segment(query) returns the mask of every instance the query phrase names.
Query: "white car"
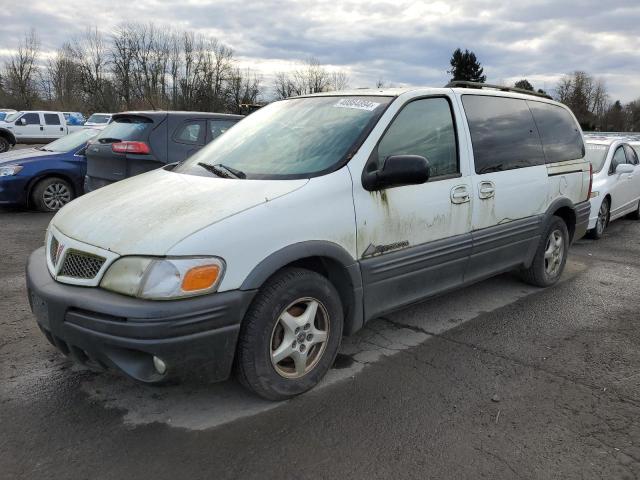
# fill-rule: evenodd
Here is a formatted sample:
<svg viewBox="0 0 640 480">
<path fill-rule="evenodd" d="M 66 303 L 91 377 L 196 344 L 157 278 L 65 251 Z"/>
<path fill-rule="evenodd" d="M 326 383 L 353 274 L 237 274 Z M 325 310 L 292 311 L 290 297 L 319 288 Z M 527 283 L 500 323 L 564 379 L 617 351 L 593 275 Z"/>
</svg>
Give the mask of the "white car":
<svg viewBox="0 0 640 480">
<path fill-rule="evenodd" d="M 0 153 L 8 151 L 13 146 L 18 143 L 34 144 L 41 143 L 45 144 L 62 137 L 74 131 L 84 128 L 82 125 L 70 125 L 67 121 L 64 112 L 46 111 L 22 111 L 7 115 L 4 120 L 0 122 Z"/>
<path fill-rule="evenodd" d="M 108 113 L 95 113 L 91 114 L 84 124 L 86 126 L 101 126 L 103 127 L 109 124 L 112 120 L 112 114 Z"/>
<path fill-rule="evenodd" d="M 321 94 L 274 102 L 251 114 L 187 160 L 115 183 L 74 200 L 57 213 L 48 227 L 45 246 L 32 253 L 26 268 L 30 302 L 38 324 L 52 344 L 78 362 L 97 368 L 112 368 L 148 384 L 172 378 L 227 379 L 235 362 L 241 383 L 267 399 L 285 399 L 310 389 L 330 370 L 344 334 L 352 334 L 371 319 L 438 294 L 511 270 L 519 270 L 526 281 L 541 287 L 553 285 L 562 275 L 571 242 L 585 234 L 589 215 L 590 164 L 585 160 L 582 132 L 569 108 L 538 95 L 528 95 L 476 85 L 472 88 L 429 88 L 370 90 Z"/>
<path fill-rule="evenodd" d="M 608 224 L 612 221 L 629 214 L 636 219 L 640 218 L 640 168 L 637 151 L 622 137 L 609 137 L 585 136 L 587 158 L 592 164 L 594 177 L 590 202 L 591 210 L 588 228 L 590 237 L 596 239 L 601 238 Z"/>
</svg>

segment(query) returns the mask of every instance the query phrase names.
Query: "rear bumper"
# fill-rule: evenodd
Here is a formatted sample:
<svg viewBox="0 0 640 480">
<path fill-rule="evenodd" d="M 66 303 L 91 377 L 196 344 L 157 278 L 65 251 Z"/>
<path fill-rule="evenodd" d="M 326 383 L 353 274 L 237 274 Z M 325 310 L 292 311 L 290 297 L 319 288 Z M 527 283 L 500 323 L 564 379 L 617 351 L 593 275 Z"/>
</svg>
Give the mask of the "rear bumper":
<svg viewBox="0 0 640 480">
<path fill-rule="evenodd" d="M 30 305 L 39 326 L 53 345 L 75 361 L 95 369 L 115 369 L 139 381 L 153 383 L 169 378 L 194 379 L 201 381 L 219 381 L 227 378 L 231 371 L 241 321 L 256 291 L 232 291 L 175 301 L 157 301 L 143 300 L 112 293 L 99 288 L 73 286 L 57 282 L 52 279 L 46 267 L 44 248 L 40 248 L 31 255 L 27 264 L 27 283 Z M 159 374 L 152 363 L 154 355 L 163 360 L 167 366 L 166 375 Z"/>
<path fill-rule="evenodd" d="M 116 182 L 116 180 L 108 180 L 100 178 L 92 177 L 87 174 L 84 178 L 84 182 L 83 187 L 85 194 L 111 184 Z"/>
<path fill-rule="evenodd" d="M 589 224 L 589 220 L 591 209 L 591 205 L 588 200 L 575 205 L 576 224 L 573 239 L 573 241 L 579 240 L 581 238 L 586 234 Z"/>
</svg>

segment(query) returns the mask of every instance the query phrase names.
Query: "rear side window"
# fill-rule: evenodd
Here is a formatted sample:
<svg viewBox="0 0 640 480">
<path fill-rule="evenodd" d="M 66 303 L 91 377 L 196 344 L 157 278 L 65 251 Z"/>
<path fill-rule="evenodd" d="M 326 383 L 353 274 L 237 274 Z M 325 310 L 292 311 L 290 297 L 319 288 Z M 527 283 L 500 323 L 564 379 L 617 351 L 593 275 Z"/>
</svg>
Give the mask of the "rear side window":
<svg viewBox="0 0 640 480">
<path fill-rule="evenodd" d="M 173 137 L 176 142 L 188 144 L 203 144 L 204 136 L 204 121 L 187 121 L 179 125 L 175 132 Z"/>
<path fill-rule="evenodd" d="M 40 124 L 40 120 L 39 115 L 38 113 L 25 113 L 20 119 L 20 123 L 24 119 L 26 123 L 26 125 L 33 125 Z"/>
<path fill-rule="evenodd" d="M 541 165 L 545 163 L 544 155 L 539 135 L 532 115 L 526 101 L 512 98 L 472 95 L 463 95 L 462 99 L 470 130 L 474 155 L 476 173 L 480 174 Z"/>
<path fill-rule="evenodd" d="M 49 114 L 45 113 L 44 116 L 46 125 L 60 125 L 60 120 L 58 115 L 56 114 Z"/>
<path fill-rule="evenodd" d="M 137 141 L 146 140 L 147 136 L 153 125 L 152 121 L 146 117 L 132 116 L 122 117 L 116 119 L 103 130 L 95 139 L 101 143 L 110 143 L 127 140 L 130 141 Z"/>
<path fill-rule="evenodd" d="M 552 163 L 573 160 L 582 158 L 585 154 L 584 146 L 580 129 L 573 118 L 568 111 L 559 106 L 540 102 L 530 101 L 528 103 L 541 136 L 545 155 L 547 163 Z"/>
<path fill-rule="evenodd" d="M 382 138 L 378 146 L 378 166 L 381 167 L 387 157 L 395 155 L 419 155 L 425 157 L 429 162 L 431 178 L 458 173 L 458 160 L 456 136 L 450 105 L 446 98 L 428 98 L 413 101 L 404 106 Z"/>
<path fill-rule="evenodd" d="M 208 142 L 213 140 L 224 133 L 237 122 L 234 120 L 208 120 L 208 125 L 209 135 Z"/>
</svg>

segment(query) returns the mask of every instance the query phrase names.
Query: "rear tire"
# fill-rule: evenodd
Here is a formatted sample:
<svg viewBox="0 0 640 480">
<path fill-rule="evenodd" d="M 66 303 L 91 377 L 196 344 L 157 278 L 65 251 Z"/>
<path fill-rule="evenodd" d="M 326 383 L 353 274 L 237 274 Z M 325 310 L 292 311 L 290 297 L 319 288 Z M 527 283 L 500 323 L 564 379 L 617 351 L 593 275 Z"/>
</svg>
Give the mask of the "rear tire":
<svg viewBox="0 0 640 480">
<path fill-rule="evenodd" d="M 609 223 L 610 215 L 610 202 L 609 198 L 605 198 L 601 204 L 598 214 L 598 220 L 597 218 L 596 226 L 587 233 L 588 237 L 594 240 L 601 239 Z"/>
<path fill-rule="evenodd" d="M 33 203 L 38 210 L 44 212 L 54 212 L 58 210 L 75 198 L 73 189 L 69 182 L 59 177 L 50 177 L 39 181 L 33 189 L 31 198 Z"/>
<path fill-rule="evenodd" d="M 0 153 L 2 153 L 6 152 L 11 148 L 11 144 L 6 138 L 2 137 L 0 137 Z"/>
<path fill-rule="evenodd" d="M 269 400 L 284 400 L 303 393 L 312 388 L 325 376 L 335 359 L 342 338 L 343 322 L 343 310 L 339 295 L 334 286 L 323 276 L 315 272 L 299 268 L 287 268 L 276 274 L 264 284 L 255 298 L 244 319 L 238 344 L 236 363 L 238 378 L 243 385 L 260 396 Z"/>
<path fill-rule="evenodd" d="M 554 216 L 542 236 L 532 263 L 529 268 L 521 270 L 521 276 L 524 281 L 532 285 L 540 287 L 547 287 L 556 283 L 561 276 L 565 266 L 569 247 L 569 234 L 567 226 L 562 218 Z"/>
</svg>

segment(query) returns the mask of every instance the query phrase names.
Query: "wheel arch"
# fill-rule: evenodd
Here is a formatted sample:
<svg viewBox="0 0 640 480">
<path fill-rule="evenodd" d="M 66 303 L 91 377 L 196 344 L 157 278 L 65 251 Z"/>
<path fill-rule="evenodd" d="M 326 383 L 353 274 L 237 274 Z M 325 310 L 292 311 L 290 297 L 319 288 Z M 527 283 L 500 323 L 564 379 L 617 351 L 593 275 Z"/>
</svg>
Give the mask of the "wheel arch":
<svg viewBox="0 0 640 480">
<path fill-rule="evenodd" d="M 12 147 L 16 145 L 17 142 L 14 134 L 9 130 L 5 128 L 0 128 L 0 137 L 5 138 L 10 143 Z"/>
<path fill-rule="evenodd" d="M 543 224 L 546 227 L 553 216 L 557 216 L 563 219 L 569 232 L 569 239 L 570 243 L 573 241 L 576 229 L 577 216 L 576 213 L 575 204 L 570 199 L 563 197 L 564 198 L 559 198 L 553 201 L 547 210 L 545 216 L 545 220 Z"/>
<path fill-rule="evenodd" d="M 74 198 L 78 198 L 79 194 L 76 182 L 73 177 L 68 174 L 64 172 L 56 171 L 49 171 L 45 172 L 42 172 L 34 177 L 27 183 L 25 188 L 26 192 L 27 207 L 33 207 L 32 194 L 35 187 L 39 182 L 48 178 L 60 178 L 68 182 L 73 190 Z"/>
<path fill-rule="evenodd" d="M 326 277 L 335 287 L 339 294 L 345 313 L 343 333 L 347 335 L 352 334 L 363 326 L 362 283 L 359 264 L 344 248 L 337 244 L 327 241 L 307 241 L 293 244 L 271 254 L 254 267 L 239 289 L 244 290 L 259 289 L 265 282 L 277 272 L 288 267 L 299 267 L 314 271 Z"/>
</svg>

